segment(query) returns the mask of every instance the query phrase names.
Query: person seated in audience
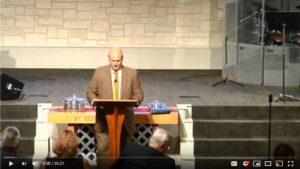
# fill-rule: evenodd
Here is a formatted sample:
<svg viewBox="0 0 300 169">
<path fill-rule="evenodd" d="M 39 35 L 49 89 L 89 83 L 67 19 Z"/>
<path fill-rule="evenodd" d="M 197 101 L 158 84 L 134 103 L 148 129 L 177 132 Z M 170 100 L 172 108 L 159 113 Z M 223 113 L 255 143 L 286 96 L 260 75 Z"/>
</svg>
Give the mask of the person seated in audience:
<svg viewBox="0 0 300 169">
<path fill-rule="evenodd" d="M 91 167 L 90 166 L 87 160 L 81 157 L 76 157 L 77 153 L 78 140 L 77 137 L 74 132 L 73 132 L 69 130 L 64 130 L 62 131 L 61 131 L 53 144 L 53 149 L 54 153 L 58 156 L 52 157 L 48 157 L 42 160 L 40 165 L 40 169 L 88 169 Z"/>
<path fill-rule="evenodd" d="M 274 154 L 273 152 L 274 159 L 279 160 L 277 159 L 286 160 L 292 160 L 296 158 L 295 156 L 295 152 L 294 150 L 289 144 L 285 143 L 280 143 L 282 144 L 278 144 L 274 149 Z"/>
<path fill-rule="evenodd" d="M 14 126 L 8 126 L 1 132 L 1 136 L 0 140 L 1 144 L 1 155 L 0 153 L 1 159 L 1 169 L 20 169 L 18 168 L 27 169 L 31 169 L 33 168 L 32 163 L 32 159 L 24 156 L 18 153 L 18 152 L 20 145 L 20 140 L 21 136 L 20 132 L 18 128 Z"/>
<path fill-rule="evenodd" d="M 167 156 L 165 153 L 170 147 L 171 143 L 172 137 L 169 133 L 169 132 L 161 128 L 157 128 L 154 132 L 150 140 L 149 146 L 145 146 L 134 144 L 129 144 L 129 145 L 125 147 L 120 156 L 115 162 L 112 167 L 112 169 L 175 169 L 175 160 Z"/>
</svg>

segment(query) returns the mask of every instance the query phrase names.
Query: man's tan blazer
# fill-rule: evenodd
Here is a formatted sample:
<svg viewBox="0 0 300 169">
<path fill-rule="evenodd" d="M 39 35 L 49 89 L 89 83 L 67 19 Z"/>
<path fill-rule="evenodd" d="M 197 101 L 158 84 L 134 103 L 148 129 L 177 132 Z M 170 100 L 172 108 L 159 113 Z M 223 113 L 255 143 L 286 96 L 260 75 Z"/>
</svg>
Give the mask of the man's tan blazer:
<svg viewBox="0 0 300 169">
<path fill-rule="evenodd" d="M 100 99 L 113 99 L 112 84 L 111 73 L 111 69 L 109 65 L 101 67 L 96 69 L 90 82 L 86 95 L 89 102 L 91 103 L 93 99 L 97 98 Z M 143 101 L 144 95 L 138 75 L 137 70 L 127 67 L 123 66 L 122 71 L 121 94 L 121 99 L 138 100 L 139 104 Z M 124 122 L 127 132 L 132 134 L 134 128 L 133 113 L 132 109 L 129 109 Z M 96 128 L 97 132 L 101 132 L 106 129 L 104 122 L 106 124 L 105 115 L 97 113 L 96 122 Z"/>
</svg>

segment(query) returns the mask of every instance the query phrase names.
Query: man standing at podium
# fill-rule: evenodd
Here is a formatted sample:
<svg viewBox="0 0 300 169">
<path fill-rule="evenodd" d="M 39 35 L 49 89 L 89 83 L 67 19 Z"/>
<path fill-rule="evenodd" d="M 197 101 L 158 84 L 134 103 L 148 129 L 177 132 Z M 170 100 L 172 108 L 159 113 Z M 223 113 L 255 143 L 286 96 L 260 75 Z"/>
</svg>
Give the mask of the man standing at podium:
<svg viewBox="0 0 300 169">
<path fill-rule="evenodd" d="M 93 99 L 99 99 L 130 100 L 138 100 L 138 105 L 143 101 L 144 95 L 138 75 L 137 70 L 122 65 L 123 59 L 123 53 L 121 48 L 111 48 L 108 55 L 109 65 L 97 68 L 94 73 L 89 85 L 86 95 L 89 102 L 91 103 Z M 97 154 L 98 158 L 97 162 L 97 166 L 103 168 L 108 168 L 107 159 L 109 152 L 109 141 L 108 129 L 106 119 L 102 109 L 98 108 L 96 116 L 95 132 L 97 143 Z M 124 121 L 122 129 L 121 140 L 121 150 L 125 145 L 129 144 L 134 133 L 134 129 L 133 108 L 128 108 L 128 112 L 126 112 Z"/>
</svg>

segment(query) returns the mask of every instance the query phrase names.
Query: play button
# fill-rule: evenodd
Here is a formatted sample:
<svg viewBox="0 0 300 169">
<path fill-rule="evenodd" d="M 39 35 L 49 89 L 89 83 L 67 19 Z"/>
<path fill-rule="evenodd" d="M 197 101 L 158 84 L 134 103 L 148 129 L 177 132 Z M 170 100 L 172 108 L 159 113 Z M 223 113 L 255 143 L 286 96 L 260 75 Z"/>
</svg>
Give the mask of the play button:
<svg viewBox="0 0 300 169">
<path fill-rule="evenodd" d="M 9 166 L 15 165 L 14 164 L 14 163 L 10 161 L 9 162 Z"/>
</svg>

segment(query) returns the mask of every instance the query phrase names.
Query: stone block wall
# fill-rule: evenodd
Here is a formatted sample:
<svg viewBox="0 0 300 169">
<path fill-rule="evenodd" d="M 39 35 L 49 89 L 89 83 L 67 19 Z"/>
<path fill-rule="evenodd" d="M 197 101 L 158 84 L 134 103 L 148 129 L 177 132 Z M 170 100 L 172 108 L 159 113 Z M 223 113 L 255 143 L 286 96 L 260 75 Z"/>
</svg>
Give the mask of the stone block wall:
<svg viewBox="0 0 300 169">
<path fill-rule="evenodd" d="M 224 32 L 223 28 L 224 14 L 224 2 L 217 0 L 1 0 L 0 21 L 0 46 L 58 47 L 108 47 L 112 46 L 133 47 L 177 47 L 184 48 L 188 47 L 213 48 L 219 48 L 223 46 Z"/>
</svg>

